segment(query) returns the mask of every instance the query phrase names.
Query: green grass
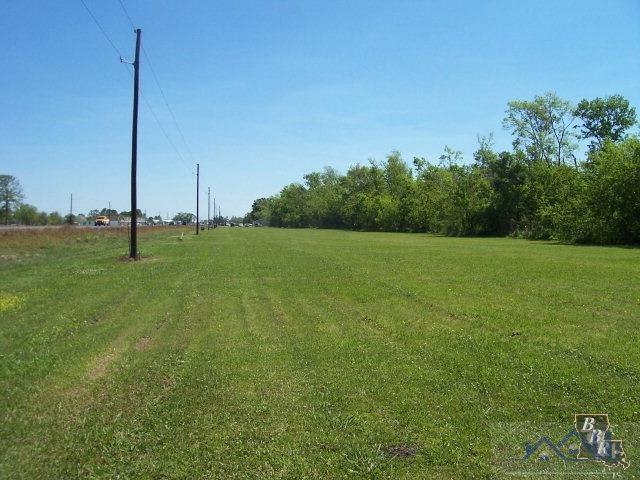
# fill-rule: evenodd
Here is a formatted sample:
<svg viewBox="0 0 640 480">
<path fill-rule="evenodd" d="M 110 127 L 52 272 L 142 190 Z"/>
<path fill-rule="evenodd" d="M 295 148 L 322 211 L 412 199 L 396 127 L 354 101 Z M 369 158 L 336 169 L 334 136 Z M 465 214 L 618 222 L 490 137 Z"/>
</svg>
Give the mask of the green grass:
<svg viewBox="0 0 640 480">
<path fill-rule="evenodd" d="M 496 445 L 505 442 L 518 454 L 527 437 L 513 437 L 511 426 L 550 424 L 555 433 L 571 429 L 574 413 L 608 413 L 633 465 L 624 474 L 632 479 L 640 462 L 639 433 L 624 428 L 640 420 L 640 357 L 638 325 L 640 318 L 640 251 L 636 249 L 568 246 L 523 240 L 446 238 L 423 235 L 304 230 L 222 228 L 179 239 L 179 228 L 144 235 L 140 242 L 145 261 L 134 263 L 116 259 L 126 251 L 126 237 L 91 233 L 58 242 L 0 242 L 0 478 L 394 478 L 498 478 Z M 416 455 L 394 458 L 393 446 L 415 447 Z"/>
</svg>

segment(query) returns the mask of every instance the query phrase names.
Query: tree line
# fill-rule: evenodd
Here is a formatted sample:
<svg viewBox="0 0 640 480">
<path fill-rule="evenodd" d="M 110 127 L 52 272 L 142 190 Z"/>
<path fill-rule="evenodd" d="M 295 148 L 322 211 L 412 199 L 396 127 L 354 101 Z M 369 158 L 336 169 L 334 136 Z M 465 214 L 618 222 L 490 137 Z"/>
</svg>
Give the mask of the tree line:
<svg viewBox="0 0 640 480">
<path fill-rule="evenodd" d="M 403 160 L 399 152 L 393 152 L 382 162 L 353 165 L 344 175 L 329 167 L 304 175 L 304 183 L 291 183 L 273 197 L 256 199 L 246 218 L 279 227 L 309 227 L 402 232 L 426 232 L 458 236 L 511 235 L 535 239 L 555 239 L 571 243 L 640 244 L 640 140 L 627 132 L 637 123 L 635 109 L 620 95 L 584 100 L 575 106 L 551 92 L 527 101 L 518 100 L 509 102 L 502 126 L 513 134 L 512 150 L 499 152 L 494 149 L 492 135 L 478 138 L 478 147 L 470 163 L 463 163 L 462 153 L 447 146 L 436 163 L 422 157 L 415 157 L 410 165 Z M 579 142 L 586 142 L 586 155 L 581 160 L 575 156 Z"/>
<path fill-rule="evenodd" d="M 39 210 L 33 205 L 22 203 L 24 196 L 21 185 L 17 178 L 11 175 L 0 174 L 0 224 L 19 223 L 23 225 L 60 225 L 64 223 L 73 223 L 73 216 L 69 215 L 64 217 L 55 211 L 49 213 Z"/>
</svg>

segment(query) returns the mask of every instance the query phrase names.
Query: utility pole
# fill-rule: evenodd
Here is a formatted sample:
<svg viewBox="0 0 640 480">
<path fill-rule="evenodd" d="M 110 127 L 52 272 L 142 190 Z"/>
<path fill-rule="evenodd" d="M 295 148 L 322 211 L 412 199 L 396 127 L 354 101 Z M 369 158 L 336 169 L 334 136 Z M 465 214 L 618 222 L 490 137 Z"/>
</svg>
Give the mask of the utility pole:
<svg viewBox="0 0 640 480">
<path fill-rule="evenodd" d="M 210 192 L 210 187 L 208 187 L 208 201 L 207 220 L 207 230 L 211 229 L 210 228 L 210 199 L 211 201 Z"/>
<path fill-rule="evenodd" d="M 222 219 L 220 211 L 220 206 L 218 206 L 218 216 L 220 220 Z"/>
<path fill-rule="evenodd" d="M 197 171 L 196 175 L 197 175 L 196 196 L 196 235 L 200 234 L 199 233 L 199 163 L 197 163 Z"/>
<path fill-rule="evenodd" d="M 214 196 L 214 228 L 217 227 L 218 221 L 218 219 L 216 215 L 216 200 Z"/>
<path fill-rule="evenodd" d="M 137 138 L 138 116 L 139 75 L 139 64 L 141 33 L 141 29 L 135 29 L 136 37 L 135 58 L 133 63 L 134 71 L 134 86 L 133 109 L 132 132 L 131 176 L 131 228 L 130 251 L 130 258 L 138 260 L 137 243 Z"/>
<path fill-rule="evenodd" d="M 70 197 L 70 214 L 72 217 L 73 213 L 73 195 L 71 192 Z"/>
</svg>

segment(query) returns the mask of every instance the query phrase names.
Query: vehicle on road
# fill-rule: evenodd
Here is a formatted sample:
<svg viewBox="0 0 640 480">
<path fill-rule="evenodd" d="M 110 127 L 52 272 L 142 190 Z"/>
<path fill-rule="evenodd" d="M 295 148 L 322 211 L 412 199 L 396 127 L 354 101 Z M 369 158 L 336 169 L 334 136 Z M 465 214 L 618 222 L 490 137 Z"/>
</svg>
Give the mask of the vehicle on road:
<svg viewBox="0 0 640 480">
<path fill-rule="evenodd" d="M 110 222 L 110 221 L 109 217 L 105 216 L 97 216 L 94 223 L 95 226 L 109 226 Z"/>
</svg>

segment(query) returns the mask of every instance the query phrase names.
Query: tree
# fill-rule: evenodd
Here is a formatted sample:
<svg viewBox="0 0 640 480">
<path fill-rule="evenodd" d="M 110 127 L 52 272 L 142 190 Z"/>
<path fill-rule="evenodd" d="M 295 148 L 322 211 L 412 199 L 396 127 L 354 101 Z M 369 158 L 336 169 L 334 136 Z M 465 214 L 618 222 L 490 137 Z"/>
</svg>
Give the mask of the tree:
<svg viewBox="0 0 640 480">
<path fill-rule="evenodd" d="M 293 183 L 283 188 L 279 195 L 273 200 L 270 216 L 269 223 L 274 226 L 297 227 L 309 226 L 305 219 L 306 207 L 306 190 L 304 186 L 298 183 Z"/>
<path fill-rule="evenodd" d="M 358 230 L 419 231 L 456 235 L 520 235 L 536 239 L 556 239 L 569 242 L 640 244 L 640 139 L 633 137 L 617 142 L 605 140 L 602 147 L 590 152 L 588 160 L 576 168 L 567 164 L 567 129 L 570 121 L 560 119 L 567 107 L 550 100 L 546 106 L 540 102 L 532 106 L 548 124 L 547 134 L 551 147 L 546 158 L 533 156 L 519 148 L 512 152 L 494 152 L 491 136 L 479 138 L 479 148 L 474 154 L 475 163 L 469 165 L 459 164 L 461 154 L 447 147 L 439 165 L 431 164 L 424 158 L 414 158 L 412 171 L 403 161 L 399 153 L 393 151 L 381 165 L 371 160 L 368 165 L 354 165 L 342 176 L 331 169 L 304 175 L 305 184 L 294 183 L 284 188 L 278 195 L 256 200 L 248 217 L 266 213 L 272 226 L 295 227 L 328 226 Z M 560 149 L 554 152 L 555 141 Z"/>
<path fill-rule="evenodd" d="M 462 151 L 452 149 L 446 144 L 444 148 L 444 153 L 439 157 L 440 165 L 448 168 L 454 165 L 462 163 L 463 159 Z"/>
<path fill-rule="evenodd" d="M 20 224 L 25 225 L 35 225 L 38 223 L 39 215 L 37 210 L 34 206 L 26 204 L 21 204 L 14 213 L 14 217 Z"/>
<path fill-rule="evenodd" d="M 12 208 L 16 208 L 24 197 L 20 184 L 16 177 L 9 175 L 0 175 L 0 201 L 4 207 L 3 210 L 4 221 L 5 225 L 8 224 Z"/>
<path fill-rule="evenodd" d="M 395 151 L 388 155 L 385 164 L 383 165 L 386 191 L 383 195 L 385 208 L 381 208 L 381 216 L 385 220 L 378 222 L 381 228 L 385 230 L 404 231 L 409 230 L 409 221 L 411 206 L 414 196 L 414 181 L 412 172 L 408 165 L 404 162 L 399 152 Z"/>
<path fill-rule="evenodd" d="M 592 152 L 597 148 L 602 148 L 606 140 L 614 142 L 618 142 L 624 139 L 626 131 L 636 123 L 636 113 L 634 108 L 629 106 L 629 101 L 620 95 L 614 95 L 602 98 L 598 97 L 592 100 L 583 99 L 578 105 L 575 111 L 575 115 L 580 118 L 582 122 L 581 135 L 583 139 L 591 139 L 589 147 Z"/>
<path fill-rule="evenodd" d="M 38 215 L 37 224 L 40 225 L 47 225 L 48 221 L 48 215 L 47 213 L 43 211 L 44 212 L 39 212 Z"/>
<path fill-rule="evenodd" d="M 305 217 L 308 225 L 322 228 L 341 227 L 342 225 L 341 209 L 343 189 L 341 183 L 341 176 L 332 168 L 327 167 L 321 172 L 313 172 L 303 176 L 306 184 L 305 207 L 306 205 Z"/>
<path fill-rule="evenodd" d="M 47 223 L 50 225 L 58 225 L 62 224 L 63 220 L 60 214 L 56 211 L 49 213 Z"/>
<path fill-rule="evenodd" d="M 245 219 L 251 222 L 262 220 L 267 220 L 269 216 L 269 209 L 270 199 L 264 198 L 259 198 L 254 201 L 252 205 L 252 209 L 247 215 Z"/>
<path fill-rule="evenodd" d="M 104 209 L 101 211 L 101 215 L 106 215 L 108 216 L 111 211 L 114 216 L 118 213 L 114 210 Z M 118 215 L 125 217 L 131 217 L 131 211 L 123 211 Z M 143 213 L 140 209 L 136 209 L 137 216 L 138 220 L 143 218 Z"/>
<path fill-rule="evenodd" d="M 99 212 L 99 215 L 106 216 L 110 218 L 119 216 L 118 215 L 118 211 L 114 209 L 104 208 Z M 139 212 L 139 216 L 141 216 L 141 212 L 138 208 L 136 212 Z M 130 212 L 127 212 L 129 215 L 130 217 Z"/>
<path fill-rule="evenodd" d="M 490 183 L 492 192 L 490 206 L 487 212 L 486 223 L 487 233 L 502 235 L 508 234 L 514 230 L 522 215 L 522 189 L 526 179 L 526 165 L 521 151 L 514 153 L 508 152 L 496 153 L 493 149 L 493 135 L 486 137 L 478 137 L 479 147 L 474 154 L 476 163 Z"/>
<path fill-rule="evenodd" d="M 619 143 L 607 142 L 602 149 L 592 153 L 586 167 L 586 202 L 588 210 L 586 226 L 587 234 L 575 240 L 582 241 L 609 244 L 613 243 L 640 244 L 640 140 L 633 137 Z"/>
<path fill-rule="evenodd" d="M 536 96 L 533 101 L 525 101 L 517 100 L 509 102 L 503 124 L 504 128 L 509 130 L 516 137 L 513 143 L 515 149 L 524 148 L 532 160 L 543 160 L 549 162 L 554 161 L 559 165 L 571 159 L 575 164 L 575 157 L 573 153 L 577 146 L 573 141 L 576 137 L 573 127 L 575 122 L 575 113 L 570 103 L 560 98 L 554 92 L 548 92 L 541 96 Z"/>
<path fill-rule="evenodd" d="M 350 168 L 341 183 L 344 191 L 340 214 L 346 226 L 354 229 L 369 230 L 376 230 L 381 228 L 380 222 L 386 221 L 387 200 L 382 197 L 386 190 L 386 183 L 384 171 L 378 164 L 371 160 L 369 166 L 356 165 Z"/>
<path fill-rule="evenodd" d="M 76 220 L 76 216 L 74 214 L 68 213 L 64 218 L 64 223 L 69 225 L 73 225 L 74 224 Z"/>
<path fill-rule="evenodd" d="M 183 212 L 179 212 L 181 213 L 177 213 L 173 218 L 173 221 L 182 224 L 188 224 L 194 221 L 195 221 L 195 215 L 191 213 Z"/>
</svg>

